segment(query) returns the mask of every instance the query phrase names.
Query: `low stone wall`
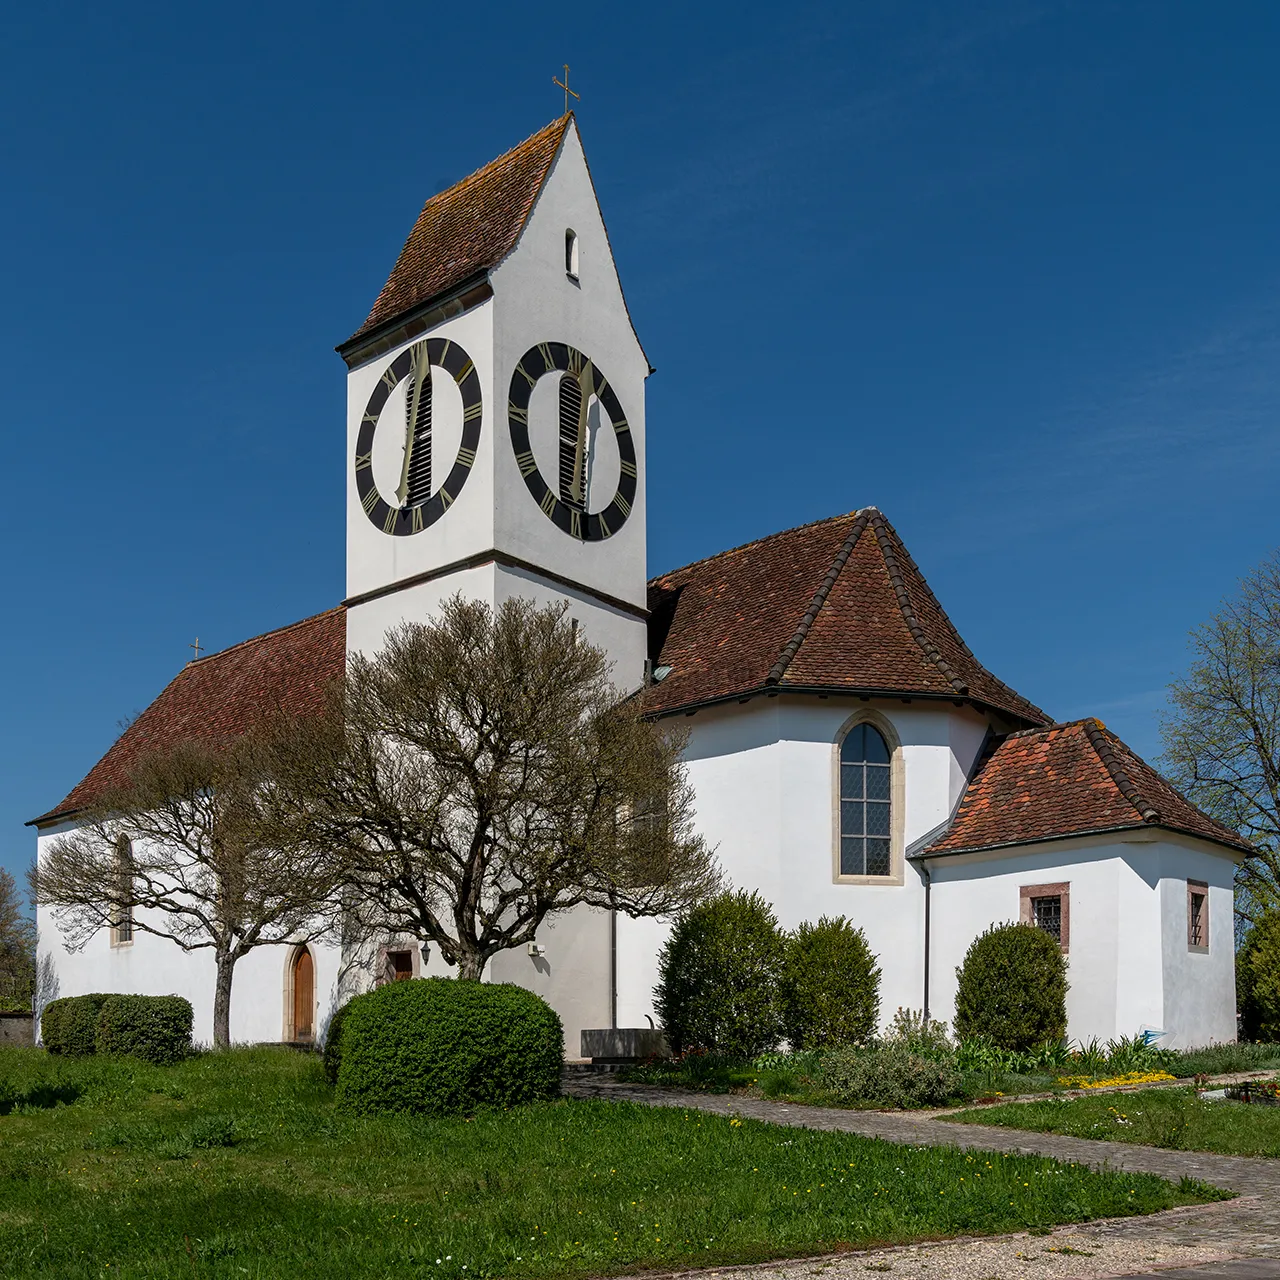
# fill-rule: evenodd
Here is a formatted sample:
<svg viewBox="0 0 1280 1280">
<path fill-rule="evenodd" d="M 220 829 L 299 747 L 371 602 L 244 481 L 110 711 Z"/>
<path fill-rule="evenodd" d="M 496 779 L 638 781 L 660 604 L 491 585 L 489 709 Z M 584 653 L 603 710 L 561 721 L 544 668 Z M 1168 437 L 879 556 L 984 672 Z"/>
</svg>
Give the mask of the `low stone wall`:
<svg viewBox="0 0 1280 1280">
<path fill-rule="evenodd" d="M 33 1016 L 29 1013 L 20 1013 L 0 1012 L 0 1046 L 30 1046 L 34 1044 Z"/>
</svg>

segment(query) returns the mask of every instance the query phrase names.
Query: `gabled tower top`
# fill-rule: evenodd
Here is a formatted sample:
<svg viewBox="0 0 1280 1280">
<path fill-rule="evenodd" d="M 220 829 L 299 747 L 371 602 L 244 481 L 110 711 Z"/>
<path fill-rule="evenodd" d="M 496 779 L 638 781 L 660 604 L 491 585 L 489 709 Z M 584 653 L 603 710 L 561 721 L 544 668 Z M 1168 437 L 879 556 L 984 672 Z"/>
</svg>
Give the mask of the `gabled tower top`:
<svg viewBox="0 0 1280 1280">
<path fill-rule="evenodd" d="M 426 202 L 389 276 L 363 325 L 336 350 L 351 364 L 386 331 L 477 283 L 513 251 L 574 116 L 570 111 L 506 153 Z"/>
</svg>

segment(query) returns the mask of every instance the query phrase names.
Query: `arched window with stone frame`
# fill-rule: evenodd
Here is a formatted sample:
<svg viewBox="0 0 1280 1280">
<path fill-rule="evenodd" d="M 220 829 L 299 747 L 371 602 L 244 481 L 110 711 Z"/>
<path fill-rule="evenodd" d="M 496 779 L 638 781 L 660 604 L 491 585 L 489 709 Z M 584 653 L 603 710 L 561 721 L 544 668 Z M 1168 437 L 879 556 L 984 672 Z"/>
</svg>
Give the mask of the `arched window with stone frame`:
<svg viewBox="0 0 1280 1280">
<path fill-rule="evenodd" d="M 834 872 L 836 881 L 846 883 L 900 883 L 902 879 L 902 765 L 900 741 L 887 719 L 872 713 L 861 713 L 845 724 L 837 738 L 835 755 Z"/>
</svg>

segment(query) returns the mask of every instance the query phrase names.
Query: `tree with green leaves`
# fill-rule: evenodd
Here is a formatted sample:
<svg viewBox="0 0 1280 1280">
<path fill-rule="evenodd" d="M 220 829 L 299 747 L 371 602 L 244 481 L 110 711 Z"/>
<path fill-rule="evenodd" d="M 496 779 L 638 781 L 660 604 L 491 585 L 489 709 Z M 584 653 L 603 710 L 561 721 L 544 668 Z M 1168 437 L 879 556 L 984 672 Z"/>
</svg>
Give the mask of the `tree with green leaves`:
<svg viewBox="0 0 1280 1280">
<path fill-rule="evenodd" d="M 1243 924 L 1252 923 L 1268 910 L 1280 909 L 1280 552 L 1253 569 L 1208 621 L 1190 633 L 1191 661 L 1188 672 L 1169 687 L 1170 710 L 1162 719 L 1163 767 L 1175 784 L 1204 811 L 1251 842 L 1257 851 L 1237 872 L 1237 912 Z"/>
<path fill-rule="evenodd" d="M 0 869 L 0 1009 L 19 1011 L 30 1009 L 35 981 L 35 957 L 36 935 L 35 924 L 21 899 L 14 877 L 4 869 Z"/>
</svg>

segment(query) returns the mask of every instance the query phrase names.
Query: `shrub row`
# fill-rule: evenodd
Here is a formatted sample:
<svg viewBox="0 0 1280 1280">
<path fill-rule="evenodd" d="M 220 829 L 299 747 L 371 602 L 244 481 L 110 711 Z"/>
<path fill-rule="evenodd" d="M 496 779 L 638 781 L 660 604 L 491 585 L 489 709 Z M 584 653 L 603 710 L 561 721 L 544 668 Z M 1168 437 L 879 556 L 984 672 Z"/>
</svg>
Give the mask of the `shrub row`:
<svg viewBox="0 0 1280 1280">
<path fill-rule="evenodd" d="M 41 1016 L 41 1035 L 44 1046 L 51 1053 L 77 1057 L 96 1053 L 130 1055 L 160 1065 L 176 1062 L 190 1052 L 193 1018 L 191 1003 L 182 997 L 94 993 L 55 1000 L 46 1005 Z"/>
<path fill-rule="evenodd" d="M 659 981 L 654 998 L 669 1043 L 676 1053 L 698 1050 L 752 1058 L 775 1046 L 784 1036 L 795 1050 L 861 1042 L 873 1033 L 879 1012 L 879 969 L 862 932 L 840 917 L 802 924 L 793 935 L 783 934 L 771 909 L 758 893 L 725 893 L 689 911 L 675 925 L 659 959 Z"/>
<path fill-rule="evenodd" d="M 563 1060 L 563 1031 L 559 1017 L 540 997 L 520 986 L 436 977 L 388 984 L 356 997 L 338 1010 L 330 1024 L 324 1068 L 336 1085 L 337 1101 L 347 1109 L 362 1112 L 424 1112 L 440 1114 L 466 1114 L 480 1107 L 506 1107 L 549 1098 L 558 1094 Z"/>
</svg>

